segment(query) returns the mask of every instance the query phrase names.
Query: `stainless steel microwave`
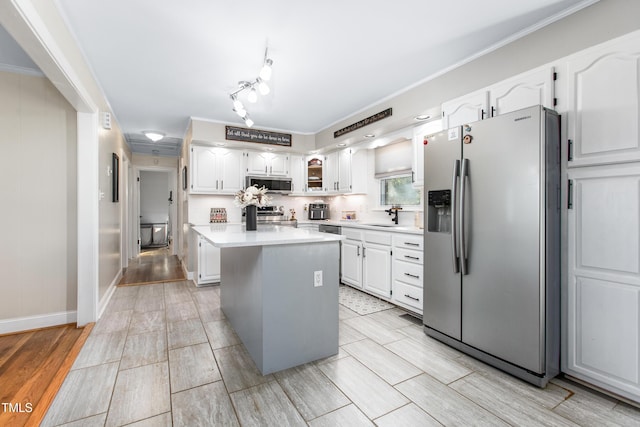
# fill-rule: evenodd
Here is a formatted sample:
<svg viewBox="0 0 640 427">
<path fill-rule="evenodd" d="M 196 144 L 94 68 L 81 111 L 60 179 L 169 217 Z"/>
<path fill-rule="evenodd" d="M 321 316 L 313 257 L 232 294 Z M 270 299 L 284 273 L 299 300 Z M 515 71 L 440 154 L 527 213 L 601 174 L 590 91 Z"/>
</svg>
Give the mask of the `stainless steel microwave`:
<svg viewBox="0 0 640 427">
<path fill-rule="evenodd" d="M 246 176 L 246 187 L 256 185 L 260 188 L 264 186 L 268 189 L 269 192 L 286 194 L 292 192 L 292 179 L 285 177 L 273 177 L 251 176 Z"/>
</svg>

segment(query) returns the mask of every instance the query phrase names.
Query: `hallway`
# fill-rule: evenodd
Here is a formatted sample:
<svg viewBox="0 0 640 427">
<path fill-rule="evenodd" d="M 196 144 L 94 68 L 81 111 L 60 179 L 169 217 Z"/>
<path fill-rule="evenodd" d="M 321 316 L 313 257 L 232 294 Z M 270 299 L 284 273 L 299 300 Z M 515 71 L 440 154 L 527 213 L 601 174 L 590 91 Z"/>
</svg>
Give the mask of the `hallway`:
<svg viewBox="0 0 640 427">
<path fill-rule="evenodd" d="M 179 281 L 186 280 L 177 254 L 171 256 L 168 247 L 144 250 L 140 254 L 136 259 L 131 261 L 123 274 L 118 286 L 126 286 Z"/>
</svg>

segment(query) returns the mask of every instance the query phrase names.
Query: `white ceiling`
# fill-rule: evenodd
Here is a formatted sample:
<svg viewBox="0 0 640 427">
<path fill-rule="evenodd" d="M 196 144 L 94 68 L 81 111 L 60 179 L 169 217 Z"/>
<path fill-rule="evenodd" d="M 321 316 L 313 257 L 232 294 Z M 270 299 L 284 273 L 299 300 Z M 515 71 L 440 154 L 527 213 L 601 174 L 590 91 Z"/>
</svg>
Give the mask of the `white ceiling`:
<svg viewBox="0 0 640 427">
<path fill-rule="evenodd" d="M 142 130 L 160 130 L 179 144 L 185 133 L 190 116 L 243 126 L 242 121 L 233 113 L 229 94 L 237 89 L 238 81 L 255 79 L 262 65 L 266 46 L 273 61 L 272 93 L 253 104 L 244 102 L 257 128 L 303 133 L 315 133 L 383 99 L 399 92 L 482 51 L 489 49 L 532 27 L 547 23 L 594 1 L 576 0 L 398 0 L 329 0 L 319 1 L 297 0 L 247 1 L 193 0 L 56 0 L 57 5 L 84 53 L 134 151 L 140 151 L 134 141 L 143 139 Z"/>
</svg>

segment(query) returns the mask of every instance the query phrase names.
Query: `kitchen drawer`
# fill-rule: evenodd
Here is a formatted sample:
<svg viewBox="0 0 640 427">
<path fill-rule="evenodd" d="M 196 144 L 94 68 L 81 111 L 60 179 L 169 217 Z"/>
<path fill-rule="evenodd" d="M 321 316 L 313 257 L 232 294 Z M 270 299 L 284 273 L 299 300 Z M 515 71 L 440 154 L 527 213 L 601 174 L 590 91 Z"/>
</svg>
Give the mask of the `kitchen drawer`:
<svg viewBox="0 0 640 427">
<path fill-rule="evenodd" d="M 393 246 L 396 248 L 404 248 L 423 251 L 423 235 L 398 234 L 397 233 L 393 235 Z"/>
<path fill-rule="evenodd" d="M 407 262 L 414 263 L 422 265 L 423 263 L 423 251 L 412 250 L 403 248 L 394 248 L 393 253 L 394 259 Z"/>
<path fill-rule="evenodd" d="M 423 309 L 423 289 L 398 281 L 394 281 L 393 286 L 393 301 L 401 305 L 403 305 L 422 313 Z"/>
<path fill-rule="evenodd" d="M 366 242 L 379 244 L 384 245 L 391 245 L 392 238 L 391 233 L 385 232 L 381 232 L 371 231 L 365 230 L 364 235 L 364 241 Z"/>
<path fill-rule="evenodd" d="M 356 229 L 343 227 L 341 229 L 341 234 L 347 237 L 345 238 L 348 239 L 355 240 L 359 241 L 362 240 L 362 232 L 360 229 Z"/>
<path fill-rule="evenodd" d="M 393 260 L 393 276 L 394 280 L 404 282 L 412 285 L 418 287 L 422 288 L 423 286 L 422 280 L 423 274 L 423 265 L 397 260 Z"/>
</svg>

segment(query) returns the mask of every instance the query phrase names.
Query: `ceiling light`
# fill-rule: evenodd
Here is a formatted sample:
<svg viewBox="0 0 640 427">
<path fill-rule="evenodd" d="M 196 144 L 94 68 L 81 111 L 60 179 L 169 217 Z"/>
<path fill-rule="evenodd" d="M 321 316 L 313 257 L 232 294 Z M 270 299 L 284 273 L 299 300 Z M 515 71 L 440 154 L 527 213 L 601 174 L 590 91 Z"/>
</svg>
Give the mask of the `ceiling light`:
<svg viewBox="0 0 640 427">
<path fill-rule="evenodd" d="M 259 74 L 259 77 L 263 80 L 268 81 L 271 79 L 272 73 L 272 67 L 273 61 L 270 59 L 266 59 L 262 68 Z M 265 54 L 266 56 L 266 51 Z"/>
<path fill-rule="evenodd" d="M 373 134 L 365 134 L 364 137 L 367 138 L 373 138 L 376 136 Z"/>
<path fill-rule="evenodd" d="M 258 96 L 256 91 L 254 87 L 252 87 L 249 93 L 247 98 L 250 103 L 256 103 L 257 101 Z"/>
<path fill-rule="evenodd" d="M 260 78 L 257 78 L 256 81 L 258 83 L 258 87 L 262 95 L 266 95 L 270 93 L 270 89 L 266 82 Z"/>
<path fill-rule="evenodd" d="M 248 116 L 248 114 L 242 103 L 238 98 L 239 94 L 246 90 L 248 91 L 247 97 L 247 101 L 251 103 L 257 102 L 258 94 L 256 89 L 256 85 L 262 95 L 266 95 L 270 93 L 270 89 L 266 82 L 272 77 L 272 68 L 273 60 L 267 57 L 268 51 L 268 47 L 265 51 L 263 66 L 258 76 L 252 81 L 248 81 L 242 80 L 238 82 L 238 89 L 230 95 L 233 105 L 233 111 L 243 119 L 248 127 L 250 127 L 255 123 Z"/>
<path fill-rule="evenodd" d="M 338 147 L 344 147 L 348 144 L 344 143 L 339 143 L 335 145 Z"/>
<path fill-rule="evenodd" d="M 164 138 L 165 134 L 161 132 L 155 131 L 143 131 L 143 134 L 149 139 L 154 142 L 156 142 Z"/>
<path fill-rule="evenodd" d="M 419 115 L 414 118 L 414 119 L 418 121 L 424 121 L 429 119 L 432 117 L 429 115 Z"/>
</svg>

